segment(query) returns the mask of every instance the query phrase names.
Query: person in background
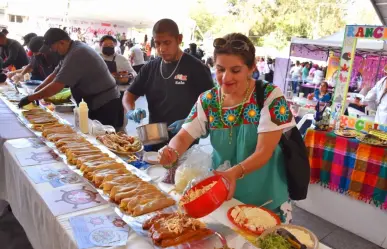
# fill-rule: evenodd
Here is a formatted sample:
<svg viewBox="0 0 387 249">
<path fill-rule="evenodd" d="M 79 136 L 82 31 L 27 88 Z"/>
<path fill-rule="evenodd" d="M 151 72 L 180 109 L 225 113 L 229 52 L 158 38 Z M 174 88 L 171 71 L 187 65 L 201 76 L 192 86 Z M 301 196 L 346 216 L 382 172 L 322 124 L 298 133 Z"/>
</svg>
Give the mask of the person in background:
<svg viewBox="0 0 387 249">
<path fill-rule="evenodd" d="M 303 84 L 307 83 L 310 69 L 310 64 L 307 62 L 306 62 L 303 67 L 302 70 L 302 80 Z"/>
<path fill-rule="evenodd" d="M 120 44 L 121 54 L 124 55 L 125 51 L 125 45 L 127 41 L 127 38 L 125 33 L 124 31 L 120 38 Z"/>
<path fill-rule="evenodd" d="M 372 102 L 376 103 L 377 110 L 376 113 L 375 120 L 374 122 L 379 124 L 383 124 L 383 125 L 387 124 L 387 85 L 386 80 L 387 82 L 387 76 L 385 76 L 376 83 L 375 85 L 367 94 L 364 101 L 367 102 Z M 387 69 L 385 66 L 384 72 L 387 73 Z"/>
<path fill-rule="evenodd" d="M 156 55 L 156 49 L 154 39 L 152 36 L 151 40 L 150 45 L 151 43 L 151 60 L 155 59 Z"/>
<path fill-rule="evenodd" d="M 263 79 L 264 77 L 264 75 L 265 63 L 266 65 L 265 60 L 262 56 L 257 64 L 257 67 L 260 74 L 260 79 Z"/>
<path fill-rule="evenodd" d="M 250 77 L 255 67 L 255 48 L 253 44 L 244 34 L 233 33 L 214 40 L 214 55 L 217 80 L 220 86 L 207 91 L 201 94 L 179 133 L 168 144 L 159 151 L 161 165 L 173 165 L 185 152 L 193 141 L 199 137 L 210 136 L 213 149 L 212 158 L 212 166 L 214 174 L 223 176 L 229 184 L 228 200 L 234 197 L 245 204 L 260 206 L 268 200 L 274 200 L 265 207 L 271 210 L 281 217 L 283 223 L 289 222 L 291 218 L 291 208 L 285 171 L 284 156 L 279 144 L 280 139 L 284 130 L 293 128 L 296 124 L 283 94 L 280 88 L 272 84 L 267 84 L 263 98 L 263 108 L 258 107 L 255 91 L 256 81 Z M 226 161 L 230 161 L 232 167 L 223 172 L 215 170 Z M 270 113 L 280 113 L 276 116 Z"/>
<path fill-rule="evenodd" d="M 147 61 L 149 61 L 151 56 L 151 47 L 150 42 L 147 42 L 145 46 L 146 60 Z"/>
<path fill-rule="evenodd" d="M 22 46 L 25 47 L 23 46 L 28 46 L 28 45 L 32 38 L 37 37 L 37 34 L 35 33 L 30 33 L 26 34 L 25 36 L 23 36 L 22 40 L 23 38 L 23 42 Z"/>
<path fill-rule="evenodd" d="M 274 69 L 273 60 L 270 58 L 268 58 L 267 61 L 267 63 L 265 63 L 265 67 L 264 74 L 265 72 L 264 80 L 269 83 L 273 83 L 274 73 Z"/>
<path fill-rule="evenodd" d="M 6 37 L 9 33 L 8 30 L 5 28 L 4 27 L 1 31 L 1 33 L 3 33 Z"/>
<path fill-rule="evenodd" d="M 21 99 L 19 103 L 20 108 L 34 101 L 53 96 L 62 90 L 65 86 L 70 87 L 72 95 L 78 105 L 83 100 L 87 103 L 89 110 L 89 118 L 92 120 L 96 119 L 105 125 L 110 125 L 118 129 L 122 127 L 123 123 L 123 110 L 119 92 L 117 89 L 116 83 L 101 56 L 85 43 L 71 40 L 68 34 L 59 28 L 50 28 L 44 35 L 44 45 L 41 49 L 41 51 L 49 48 L 53 53 L 57 52 L 62 58 L 59 64 L 51 74 L 35 89 L 35 93 Z"/>
<path fill-rule="evenodd" d="M 317 64 L 311 64 L 309 65 L 313 65 L 311 69 L 309 70 L 309 74 L 308 79 L 311 81 L 313 81 L 314 76 L 314 72 L 317 70 L 318 66 Z"/>
<path fill-rule="evenodd" d="M 296 94 L 297 92 L 297 88 L 301 79 L 301 74 L 302 68 L 299 61 L 296 61 L 296 64 L 291 68 L 290 73 L 292 81 L 293 93 Z"/>
<path fill-rule="evenodd" d="M 108 35 L 106 35 L 101 38 L 99 43 L 102 51 L 101 55 L 105 62 L 110 72 L 116 80 L 117 84 L 122 96 L 124 91 L 127 89 L 127 85 L 130 84 L 137 75 L 137 74 L 131 66 L 128 60 L 122 55 L 115 53 L 115 47 L 117 42 L 115 38 Z"/>
<path fill-rule="evenodd" d="M 364 113 L 365 113 L 365 105 L 361 103 L 361 97 L 359 96 L 355 96 L 354 100 L 352 101 L 354 102 L 349 103 L 349 105 L 348 106 L 353 108 Z"/>
<path fill-rule="evenodd" d="M 130 61 L 133 68 L 136 72 L 138 74 L 141 68 L 144 66 L 145 62 L 142 50 L 137 46 L 132 43 L 130 43 L 128 44 L 129 52 L 129 61 Z"/>
<path fill-rule="evenodd" d="M 198 52 L 197 49 L 197 44 L 195 43 L 190 43 L 189 46 L 189 50 L 187 50 L 187 53 L 196 58 L 200 60 L 201 60 L 202 57 L 201 56 Z"/>
<path fill-rule="evenodd" d="M 321 83 L 319 89 L 317 89 L 312 93 L 308 95 L 308 99 L 312 99 L 316 101 L 325 102 L 329 102 L 331 99 L 331 95 L 328 91 L 328 83 L 324 81 L 324 82 Z"/>
<path fill-rule="evenodd" d="M 5 68 L 12 65 L 17 69 L 21 69 L 24 66 L 29 64 L 29 61 L 26 52 L 23 47 L 18 41 L 11 39 L 7 38 L 5 34 L 2 32 L 0 32 L 0 47 L 2 47 L 2 54 L 3 54 L 2 58 L 5 58 L 1 68 Z"/>
<path fill-rule="evenodd" d="M 56 53 L 51 52 L 48 48 L 41 50 L 44 44 L 44 38 L 40 36 L 37 36 L 32 38 L 29 42 L 27 46 L 28 48 L 33 54 L 29 64 L 23 69 L 18 70 L 13 72 L 9 72 L 7 76 L 11 78 L 18 73 L 22 76 L 28 73 L 32 73 L 31 80 L 39 80 L 43 81 L 52 73 L 59 63 L 61 57 Z"/>
<path fill-rule="evenodd" d="M 127 118 L 139 123 L 141 119 L 146 117 L 146 111 L 136 107 L 135 103 L 139 96 L 145 95 L 148 103 L 149 115 L 149 123 L 156 123 L 165 122 L 169 127 L 170 139 L 177 133 L 199 95 L 203 91 L 210 89 L 214 86 L 209 69 L 203 63 L 182 51 L 180 47 L 183 38 L 179 31 L 177 24 L 172 19 L 161 19 L 153 26 L 153 36 L 155 40 L 156 48 L 160 57 L 147 63 L 141 70 L 124 95 L 123 102 Z M 156 151 L 165 145 L 165 143 L 152 146 L 149 150 Z"/>
<path fill-rule="evenodd" d="M 323 81 L 324 77 L 324 73 L 321 67 L 317 66 L 317 67 L 313 74 L 314 76 L 312 82 L 313 84 L 317 85 L 321 83 Z"/>
<path fill-rule="evenodd" d="M 359 92 L 361 88 L 363 79 L 361 73 L 359 72 L 357 72 L 355 77 L 352 78 L 350 82 L 350 84 L 348 90 L 350 92 Z"/>
</svg>

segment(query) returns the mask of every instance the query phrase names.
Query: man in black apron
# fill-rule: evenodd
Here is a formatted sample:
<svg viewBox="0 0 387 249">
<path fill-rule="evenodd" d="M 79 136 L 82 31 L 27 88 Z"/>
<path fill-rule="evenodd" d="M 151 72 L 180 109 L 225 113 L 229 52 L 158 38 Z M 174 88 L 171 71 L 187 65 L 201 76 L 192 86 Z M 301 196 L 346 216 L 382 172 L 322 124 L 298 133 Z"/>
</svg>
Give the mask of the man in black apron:
<svg viewBox="0 0 387 249">
<path fill-rule="evenodd" d="M 35 93 L 23 98 L 19 104 L 19 108 L 36 100 L 52 96 L 61 91 L 66 86 L 70 87 L 73 97 L 79 105 L 82 99 L 88 104 L 89 112 L 89 118 L 98 120 L 105 125 L 111 125 L 116 128 L 122 127 L 123 121 L 123 110 L 115 80 L 111 75 L 103 59 L 91 48 L 87 45 L 79 41 L 72 41 L 66 32 L 57 28 L 51 28 L 44 34 L 44 45 L 41 50 L 45 50 L 47 45 L 53 52 L 57 52 L 62 58 L 59 65 L 55 69 L 37 89 Z"/>
<path fill-rule="evenodd" d="M 115 53 L 115 46 L 118 44 L 115 38 L 109 35 L 105 35 L 100 39 L 101 55 L 105 62 L 110 72 L 116 80 L 118 88 L 121 93 L 121 97 L 128 86 L 137 74 L 131 66 L 127 58 L 122 55 Z"/>
</svg>

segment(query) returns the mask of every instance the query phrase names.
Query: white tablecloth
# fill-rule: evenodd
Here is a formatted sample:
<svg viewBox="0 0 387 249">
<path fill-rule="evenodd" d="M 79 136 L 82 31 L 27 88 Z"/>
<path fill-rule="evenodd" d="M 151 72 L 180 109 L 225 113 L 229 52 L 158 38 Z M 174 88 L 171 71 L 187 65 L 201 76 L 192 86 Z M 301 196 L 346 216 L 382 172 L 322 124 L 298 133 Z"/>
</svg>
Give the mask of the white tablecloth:
<svg viewBox="0 0 387 249">
<path fill-rule="evenodd" d="M 9 139 L 21 138 L 32 137 L 34 136 L 27 128 L 18 121 L 16 116 L 4 102 L 0 98 L 0 216 L 4 208 L 8 205 L 5 201 L 6 197 L 6 185 L 7 187 L 4 169 L 3 144 Z"/>
<path fill-rule="evenodd" d="M 72 230 L 69 223 L 69 218 L 80 215 L 86 215 L 94 213 L 105 214 L 114 213 L 113 208 L 108 204 L 75 212 L 55 217 L 41 197 L 42 193 L 53 190 L 53 187 L 48 183 L 35 184 L 30 179 L 20 165 L 14 153 L 20 149 L 13 147 L 10 142 L 5 142 L 4 146 L 5 176 L 7 179 L 7 200 L 11 205 L 14 215 L 23 227 L 32 245 L 36 249 L 76 249 L 78 247 L 74 239 Z M 153 245 L 137 235 L 134 231 L 130 230 L 127 245 L 115 248 L 135 249 L 142 248 L 153 248 Z"/>
</svg>

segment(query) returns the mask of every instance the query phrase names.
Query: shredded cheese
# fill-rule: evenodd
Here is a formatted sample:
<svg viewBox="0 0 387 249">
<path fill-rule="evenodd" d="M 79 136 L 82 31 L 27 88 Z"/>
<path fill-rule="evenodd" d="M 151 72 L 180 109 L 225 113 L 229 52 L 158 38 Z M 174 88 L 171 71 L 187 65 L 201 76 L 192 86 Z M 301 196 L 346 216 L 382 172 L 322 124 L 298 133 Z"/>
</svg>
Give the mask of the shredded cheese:
<svg viewBox="0 0 387 249">
<path fill-rule="evenodd" d="M 311 238 L 310 234 L 309 234 L 304 231 L 298 229 L 292 228 L 284 228 L 288 231 L 293 235 L 303 244 L 309 248 L 313 248 L 314 247 L 314 243 L 312 239 Z"/>
<path fill-rule="evenodd" d="M 181 199 L 179 203 L 180 206 L 182 206 L 185 204 L 193 201 L 199 197 L 204 194 L 212 188 L 217 182 L 216 181 L 212 182 L 212 183 L 202 187 L 203 188 L 196 188 L 198 189 L 188 191 Z"/>
<path fill-rule="evenodd" d="M 186 216 L 183 214 L 176 214 L 178 215 L 168 218 L 163 218 L 161 219 L 161 223 L 167 228 L 169 232 L 172 232 L 176 234 L 179 234 L 183 233 L 184 229 L 189 228 L 193 230 L 202 229 L 200 228 L 205 228 L 205 227 L 204 223 L 200 222 L 200 221 L 190 217 Z"/>
<path fill-rule="evenodd" d="M 276 221 L 274 217 L 273 217 L 267 212 L 259 208 L 253 207 L 241 207 L 237 206 L 231 211 L 231 215 L 236 223 L 240 225 L 244 226 L 253 231 L 265 230 L 266 229 L 276 226 Z"/>
</svg>

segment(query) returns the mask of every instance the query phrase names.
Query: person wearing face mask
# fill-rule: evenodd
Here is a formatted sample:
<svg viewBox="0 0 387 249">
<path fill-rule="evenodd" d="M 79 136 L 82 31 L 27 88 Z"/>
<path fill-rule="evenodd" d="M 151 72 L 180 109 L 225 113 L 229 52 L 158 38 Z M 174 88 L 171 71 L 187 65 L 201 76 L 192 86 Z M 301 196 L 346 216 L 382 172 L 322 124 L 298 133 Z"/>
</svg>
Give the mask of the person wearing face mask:
<svg viewBox="0 0 387 249">
<path fill-rule="evenodd" d="M 157 51 L 160 57 L 149 62 L 143 66 L 134 81 L 125 93 L 123 99 L 123 103 L 126 113 L 127 118 L 139 123 L 141 119 L 146 117 L 146 111 L 136 107 L 135 103 L 139 96 L 145 95 L 148 103 L 149 115 L 149 123 L 154 123 L 165 122 L 169 127 L 171 137 L 178 132 L 185 118 L 189 113 L 192 106 L 201 92 L 210 89 L 214 86 L 210 71 L 202 62 L 191 56 L 185 53 L 179 48 L 182 41 L 182 36 L 179 32 L 177 24 L 172 19 L 162 19 L 155 24 L 153 28 L 153 36 Z M 146 149 L 156 151 L 165 144 L 159 144 Z"/>
<path fill-rule="evenodd" d="M 0 45 L 2 48 L 2 58 L 5 58 L 1 68 L 5 68 L 11 65 L 12 65 L 17 69 L 21 69 L 21 68 L 29 63 L 27 55 L 23 47 L 18 41 L 11 39 L 7 38 L 5 34 L 1 32 L 0 33 Z"/>
<path fill-rule="evenodd" d="M 33 80 L 39 80 L 43 81 L 54 71 L 55 67 L 59 64 L 60 58 L 58 54 L 51 52 L 48 48 L 44 51 L 40 51 L 40 50 L 44 43 L 44 38 L 40 36 L 36 36 L 29 41 L 27 45 L 28 48 L 33 54 L 29 64 L 25 68 L 20 71 L 20 75 L 22 76 L 27 73 L 31 73 L 34 72 L 31 78 Z M 10 72 L 7 77 L 12 77 L 15 72 Z"/>
<path fill-rule="evenodd" d="M 66 86 L 70 87 L 73 97 L 78 105 L 82 99 L 88 104 L 90 119 L 99 121 L 105 125 L 111 125 L 116 128 L 120 128 L 123 124 L 123 110 L 119 92 L 117 88 L 115 80 L 110 73 L 102 57 L 86 44 L 80 41 L 73 41 L 66 32 L 58 28 L 51 28 L 44 34 L 44 45 L 39 51 L 43 51 L 49 48 L 52 52 L 56 52 L 61 56 L 61 60 L 59 64 L 55 69 L 36 90 L 34 94 L 24 97 L 19 103 L 19 108 L 34 101 L 53 96 L 60 91 Z"/>
<path fill-rule="evenodd" d="M 274 200 L 265 207 L 279 215 L 284 223 L 289 222 L 291 218 L 291 207 L 288 201 L 289 196 L 284 155 L 279 145 L 283 131 L 297 126 L 281 89 L 273 84 L 267 84 L 262 96 L 256 93 L 256 86 L 263 84 L 251 77 L 255 68 L 255 48 L 252 42 L 244 35 L 239 33 L 233 33 L 214 40 L 214 58 L 216 70 L 216 77 L 220 86 L 207 91 L 201 94 L 179 133 L 159 152 L 161 165 L 173 165 L 195 139 L 210 135 L 213 149 L 212 158 L 212 165 L 215 174 L 223 176 L 229 184 L 229 190 L 228 199 L 235 198 L 246 204 L 259 206 L 270 200 Z M 233 166 L 225 171 L 215 171 L 224 161 L 229 161 Z"/>
<path fill-rule="evenodd" d="M 115 53 L 115 47 L 117 43 L 115 38 L 109 35 L 106 35 L 101 38 L 99 43 L 102 51 L 101 55 L 105 62 L 110 72 L 116 80 L 117 84 L 122 96 L 124 91 L 127 89 L 127 85 L 132 82 L 134 78 L 137 74 L 131 66 L 128 60 L 122 55 Z"/>
</svg>

